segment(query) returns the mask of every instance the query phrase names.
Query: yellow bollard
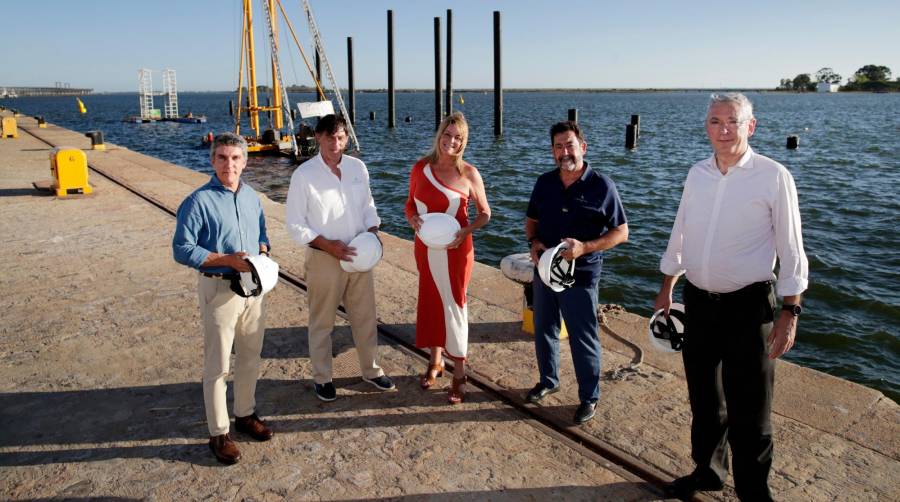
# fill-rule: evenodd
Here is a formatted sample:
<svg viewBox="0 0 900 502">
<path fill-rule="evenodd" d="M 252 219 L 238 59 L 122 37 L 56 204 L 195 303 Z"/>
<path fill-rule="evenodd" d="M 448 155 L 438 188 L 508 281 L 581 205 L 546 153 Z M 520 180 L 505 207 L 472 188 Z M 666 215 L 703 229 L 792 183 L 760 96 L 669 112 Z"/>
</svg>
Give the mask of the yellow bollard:
<svg viewBox="0 0 900 502">
<path fill-rule="evenodd" d="M 2 120 L 2 134 L 0 134 L 0 138 L 17 138 L 17 122 L 15 118 L 11 117 L 4 117 Z"/>
<path fill-rule="evenodd" d="M 59 198 L 74 194 L 92 194 L 92 188 L 88 183 L 87 157 L 82 150 L 73 148 L 57 148 L 52 151 L 50 157 L 50 167 L 54 183 L 51 187 Z"/>
<path fill-rule="evenodd" d="M 523 285 L 522 331 L 532 335 L 535 333 L 533 304 L 533 287 L 532 283 L 535 277 L 535 270 L 530 257 L 530 253 L 518 253 L 504 257 L 501 261 L 500 266 L 501 270 L 505 277 L 518 283 Z M 564 321 L 561 320 L 559 339 L 567 338 L 568 334 Z"/>
<path fill-rule="evenodd" d="M 525 304 L 522 311 L 522 331 L 532 335 L 535 333 L 534 320 L 534 314 L 533 307 Z M 559 338 L 564 339 L 568 338 L 567 329 L 564 320 L 561 320 Z"/>
</svg>

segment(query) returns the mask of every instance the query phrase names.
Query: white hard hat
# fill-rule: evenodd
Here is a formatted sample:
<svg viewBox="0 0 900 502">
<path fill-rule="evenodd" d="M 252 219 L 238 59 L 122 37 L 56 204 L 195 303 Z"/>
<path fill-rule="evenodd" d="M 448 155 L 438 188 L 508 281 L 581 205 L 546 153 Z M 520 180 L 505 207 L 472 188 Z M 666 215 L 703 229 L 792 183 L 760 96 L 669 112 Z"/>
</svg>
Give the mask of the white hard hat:
<svg viewBox="0 0 900 502">
<path fill-rule="evenodd" d="M 551 249 L 545 250 L 541 256 L 538 266 L 538 272 L 542 281 L 555 292 L 560 292 L 571 287 L 574 283 L 574 261 L 568 261 L 562 257 L 562 252 L 568 248 L 564 242 Z"/>
<path fill-rule="evenodd" d="M 359 234 L 351 240 L 348 246 L 355 248 L 356 255 L 351 257 L 351 261 L 340 260 L 340 265 L 343 270 L 347 272 L 366 272 L 374 268 L 381 259 L 383 255 L 383 248 L 381 243 L 376 234 L 366 231 Z"/>
<path fill-rule="evenodd" d="M 456 237 L 457 232 L 461 229 L 459 222 L 453 217 L 445 213 L 428 213 L 421 216 L 423 222 L 417 233 L 424 244 L 430 248 L 439 249 L 445 249 Z"/>
<path fill-rule="evenodd" d="M 533 281 L 534 265 L 531 260 L 530 253 L 519 253 L 510 255 L 501 259 L 500 265 L 501 271 L 505 277 L 525 285 Z"/>
<path fill-rule="evenodd" d="M 663 313 L 663 308 L 654 313 L 649 322 L 649 338 L 654 348 L 666 353 L 677 353 L 681 351 L 684 343 L 684 330 L 686 322 L 686 315 L 684 309 L 684 305 L 679 303 L 671 303 L 669 310 L 669 314 L 667 318 Z"/>
<path fill-rule="evenodd" d="M 248 256 L 243 259 L 249 263 L 251 271 L 247 272 L 243 272 L 239 274 L 240 280 L 232 282 L 231 287 L 233 291 L 243 297 L 260 296 L 266 294 L 274 288 L 278 280 L 279 267 L 277 263 L 266 255 L 259 255 L 257 256 Z"/>
</svg>

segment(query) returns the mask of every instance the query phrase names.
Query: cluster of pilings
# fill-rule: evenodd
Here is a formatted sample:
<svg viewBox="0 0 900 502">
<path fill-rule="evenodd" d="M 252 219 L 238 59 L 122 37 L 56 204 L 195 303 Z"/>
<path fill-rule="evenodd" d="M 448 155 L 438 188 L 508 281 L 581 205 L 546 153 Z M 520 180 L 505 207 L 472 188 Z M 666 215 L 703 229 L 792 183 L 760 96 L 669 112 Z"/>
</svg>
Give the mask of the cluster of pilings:
<svg viewBox="0 0 900 502">
<path fill-rule="evenodd" d="M 452 78 L 452 9 L 447 9 L 446 46 L 446 92 L 443 87 L 441 60 L 441 17 L 434 17 L 434 50 L 435 66 L 434 70 L 435 82 L 435 130 L 439 125 L 442 119 L 453 112 L 452 99 L 453 95 Z M 501 48 L 500 37 L 501 17 L 499 11 L 493 11 L 494 48 L 494 133 L 497 137 L 502 135 L 503 108 L 501 78 Z M 387 57 L 388 87 L 387 92 L 388 108 L 387 127 L 392 128 L 396 127 L 396 118 L 394 68 L 394 21 L 393 10 L 387 10 Z M 349 107 L 348 111 L 350 123 L 355 123 L 356 116 L 355 105 L 355 91 L 353 61 L 353 45 L 352 37 L 347 37 Z M 320 73 L 317 53 L 316 71 L 317 77 Z M 370 121 L 375 119 L 375 112 L 369 112 Z M 406 121 L 411 121 L 407 116 Z"/>
<path fill-rule="evenodd" d="M 434 17 L 434 123 L 437 130 L 442 119 L 453 112 L 453 101 L 452 64 L 453 60 L 452 41 L 452 9 L 446 9 L 446 70 L 445 83 L 442 77 L 441 54 L 441 17 Z M 501 60 L 501 11 L 493 11 L 494 110 L 494 135 L 498 137 L 503 135 L 503 98 Z M 387 10 L 387 60 L 388 84 L 387 95 L 388 105 L 387 127 L 392 128 L 396 127 L 396 109 L 394 71 L 394 19 L 393 10 Z M 347 45 L 349 105 L 348 113 L 350 122 L 356 124 L 353 48 L 352 37 L 347 37 Z M 626 126 L 625 137 L 625 147 L 630 150 L 637 149 L 640 135 L 640 115 L 634 114 Z M 788 136 L 787 149 L 796 149 L 799 144 L 799 138 L 795 136 Z M 568 120 L 577 122 L 577 109 L 568 109 Z M 316 76 L 321 75 L 319 55 L 316 51 Z M 375 111 L 369 111 L 369 120 L 375 120 L 376 116 Z M 406 117 L 406 122 L 410 122 L 412 117 Z M 445 91 L 441 85 L 446 85 Z"/>
</svg>

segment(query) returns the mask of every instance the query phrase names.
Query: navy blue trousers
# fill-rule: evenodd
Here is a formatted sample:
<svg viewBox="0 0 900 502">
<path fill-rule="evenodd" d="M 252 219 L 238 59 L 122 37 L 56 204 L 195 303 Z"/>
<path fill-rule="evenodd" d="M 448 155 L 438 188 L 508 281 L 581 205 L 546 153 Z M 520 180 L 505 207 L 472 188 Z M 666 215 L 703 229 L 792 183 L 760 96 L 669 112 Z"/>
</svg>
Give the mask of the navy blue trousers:
<svg viewBox="0 0 900 502">
<path fill-rule="evenodd" d="M 560 319 L 565 321 L 578 387 L 578 394 L 581 402 L 597 402 L 600 397 L 599 385 L 601 361 L 601 348 L 598 335 L 598 323 L 597 314 L 599 277 L 587 285 L 583 286 L 577 285 L 558 293 L 552 290 L 544 284 L 536 271 L 532 282 L 535 332 L 535 350 L 540 376 L 540 384 L 546 388 L 556 388 L 559 384 L 558 371 L 559 367 Z"/>
</svg>

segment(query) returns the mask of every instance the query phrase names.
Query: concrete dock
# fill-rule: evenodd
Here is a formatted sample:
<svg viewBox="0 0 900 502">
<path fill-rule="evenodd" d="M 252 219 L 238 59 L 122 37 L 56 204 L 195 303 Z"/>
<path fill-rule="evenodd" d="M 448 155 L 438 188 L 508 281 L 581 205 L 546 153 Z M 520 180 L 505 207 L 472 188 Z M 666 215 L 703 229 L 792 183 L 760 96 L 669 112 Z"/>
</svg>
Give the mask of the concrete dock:
<svg viewBox="0 0 900 502">
<path fill-rule="evenodd" d="M 581 446 L 568 433 L 546 424 L 570 424 L 578 399 L 568 346 L 561 344 L 562 391 L 526 413 L 490 392 L 470 386 L 465 404 L 450 406 L 443 390 L 421 391 L 417 382 L 426 362 L 397 341 L 381 337 L 380 363 L 399 389 L 381 394 L 360 379 L 349 328 L 341 324 L 334 334 L 336 401 L 326 404 L 314 398 L 307 348 L 306 294 L 283 281 L 268 297 L 269 310 L 257 409 L 277 433 L 272 442 L 258 443 L 236 433 L 244 458 L 230 468 L 217 463 L 209 452 L 200 381 L 203 347 L 196 293 L 197 273 L 173 262 L 170 247 L 175 218 L 146 199 L 174 211 L 186 195 L 207 181 L 209 176 L 108 143 L 106 151 L 91 151 L 87 137 L 51 124 L 41 129 L 30 117 L 18 117 L 19 138 L 0 139 L 1 250 L 9 265 L 0 277 L 0 338 L 0 500 L 94 499 L 127 500 L 459 500 L 660 500 L 660 489 L 638 475 Z M 900 500 L 900 407 L 878 391 L 779 360 L 774 404 L 775 458 L 770 484 L 778 500 Z M 692 469 L 689 448 L 690 413 L 680 357 L 654 353 L 646 339 L 646 319 L 613 307 L 604 313 L 602 398 L 593 421 L 570 429 L 608 445 L 609 450 L 671 479 Z M 471 368 L 509 396 L 521 396 L 538 380 L 532 339 L 520 330 L 522 290 L 495 269 L 477 263 L 469 292 Z M 417 279 L 411 242 L 385 235 L 385 257 L 375 270 L 379 321 L 407 342 L 414 340 Z M 88 152 L 94 195 L 61 199 L 34 190 L 32 182 L 49 179 L 49 145 L 78 147 Z M 291 242 L 284 229 L 284 205 L 263 198 L 275 259 L 287 273 L 303 279 L 303 250 Z M 735 500 L 730 481 L 724 492 L 706 494 L 716 500 Z"/>
</svg>

